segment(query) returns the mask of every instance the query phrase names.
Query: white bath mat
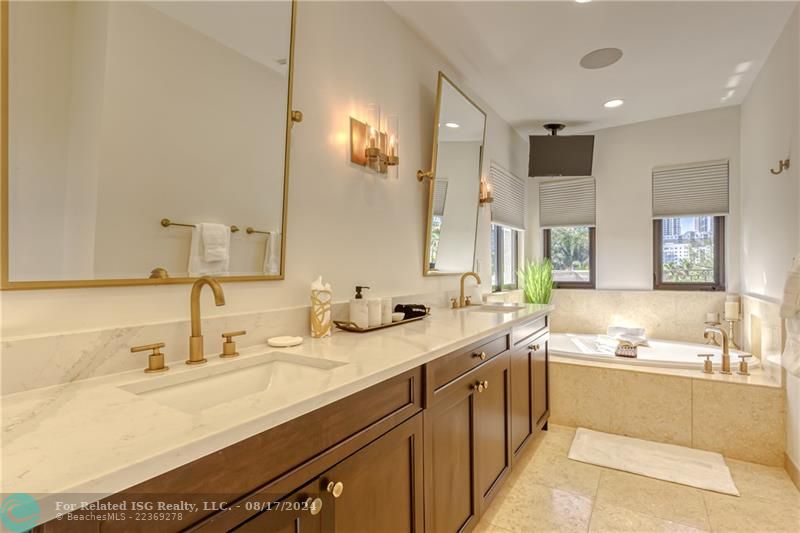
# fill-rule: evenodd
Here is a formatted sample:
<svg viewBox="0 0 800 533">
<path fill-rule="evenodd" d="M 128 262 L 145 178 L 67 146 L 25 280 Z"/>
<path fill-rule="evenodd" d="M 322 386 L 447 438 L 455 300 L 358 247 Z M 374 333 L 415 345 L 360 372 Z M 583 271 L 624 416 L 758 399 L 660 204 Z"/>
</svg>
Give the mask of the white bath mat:
<svg viewBox="0 0 800 533">
<path fill-rule="evenodd" d="M 649 477 L 721 493 L 739 496 L 739 492 L 734 483 L 729 470 L 721 454 L 675 445 L 654 442 L 595 431 L 578 427 L 568 457 L 574 460 L 633 473 Z"/>
</svg>

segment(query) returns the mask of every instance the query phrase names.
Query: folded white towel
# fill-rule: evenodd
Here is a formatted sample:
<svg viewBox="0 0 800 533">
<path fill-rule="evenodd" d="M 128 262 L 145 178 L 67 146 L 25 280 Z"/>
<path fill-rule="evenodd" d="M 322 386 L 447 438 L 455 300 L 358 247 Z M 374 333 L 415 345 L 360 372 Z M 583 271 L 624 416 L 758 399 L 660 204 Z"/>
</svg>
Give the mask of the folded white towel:
<svg viewBox="0 0 800 533">
<path fill-rule="evenodd" d="M 265 254 L 263 268 L 263 272 L 267 275 L 280 275 L 281 243 L 281 232 L 269 232 L 265 246 Z"/>
<path fill-rule="evenodd" d="M 201 223 L 197 225 L 201 236 L 203 254 L 205 262 L 211 262 L 222 261 L 228 259 L 229 255 L 230 238 L 231 232 L 229 227 L 223 224 L 207 223 Z"/>
<path fill-rule="evenodd" d="M 230 228 L 223 225 L 202 223 L 192 229 L 192 236 L 188 269 L 190 277 L 197 277 L 205 275 L 223 275 L 229 273 L 230 253 Z M 207 241 L 210 246 L 205 246 Z"/>
<path fill-rule="evenodd" d="M 607 329 L 607 335 L 613 337 L 617 337 L 621 335 L 631 336 L 636 337 L 640 337 L 644 338 L 646 332 L 644 328 L 636 327 L 610 326 Z"/>
</svg>

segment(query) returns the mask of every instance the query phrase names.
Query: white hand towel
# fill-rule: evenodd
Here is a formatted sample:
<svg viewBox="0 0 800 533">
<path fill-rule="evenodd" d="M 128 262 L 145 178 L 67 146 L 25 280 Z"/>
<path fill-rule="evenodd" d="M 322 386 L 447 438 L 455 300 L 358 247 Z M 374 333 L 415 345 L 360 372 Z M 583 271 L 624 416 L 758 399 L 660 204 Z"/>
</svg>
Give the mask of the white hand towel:
<svg viewBox="0 0 800 533">
<path fill-rule="evenodd" d="M 794 261 L 791 269 L 788 274 L 784 289 L 783 300 L 780 311 L 782 318 L 790 319 L 796 316 L 800 311 L 800 255 Z"/>
<path fill-rule="evenodd" d="M 263 268 L 263 272 L 267 275 L 280 275 L 281 241 L 281 232 L 269 232 L 265 246 L 265 254 Z"/>
<path fill-rule="evenodd" d="M 231 232 L 229 227 L 223 224 L 207 223 L 200 223 L 197 226 L 201 235 L 203 255 L 204 262 L 214 262 L 227 260 L 229 256 L 230 240 Z"/>
<path fill-rule="evenodd" d="M 203 239 L 202 223 L 192 229 L 192 236 L 190 248 L 188 270 L 190 277 L 199 277 L 205 275 L 224 275 L 229 273 L 230 253 L 229 254 L 230 242 L 230 228 L 225 227 L 227 231 L 227 236 L 225 240 L 228 245 L 224 248 L 227 250 L 222 259 L 211 261 L 206 260 Z"/>
<path fill-rule="evenodd" d="M 782 365 L 788 373 L 800 378 L 800 318 L 798 314 L 800 310 L 800 256 L 794 262 L 787 278 L 781 310 L 781 316 L 786 319 L 786 340 L 785 347 L 782 357 Z"/>
</svg>

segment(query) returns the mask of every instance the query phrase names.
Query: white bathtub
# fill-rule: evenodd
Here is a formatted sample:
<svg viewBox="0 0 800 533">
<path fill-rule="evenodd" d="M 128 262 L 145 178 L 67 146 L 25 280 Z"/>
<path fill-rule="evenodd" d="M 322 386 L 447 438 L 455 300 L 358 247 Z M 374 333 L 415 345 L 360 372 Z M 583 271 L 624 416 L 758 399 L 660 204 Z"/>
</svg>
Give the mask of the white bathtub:
<svg viewBox="0 0 800 533">
<path fill-rule="evenodd" d="M 673 341 L 649 340 L 649 347 L 638 347 L 638 358 L 616 357 L 612 349 L 597 344 L 597 335 L 585 334 L 551 333 L 549 344 L 549 353 L 558 356 L 590 361 L 631 365 L 639 365 L 669 368 L 692 369 L 702 370 L 704 359 L 697 356 L 702 353 L 713 353 L 712 361 L 715 371 L 719 369 L 721 362 L 721 348 L 709 345 Z M 737 355 L 744 352 L 731 350 L 731 369 L 735 373 L 739 360 Z M 760 364 L 758 358 L 748 358 L 751 369 L 757 368 Z"/>
</svg>

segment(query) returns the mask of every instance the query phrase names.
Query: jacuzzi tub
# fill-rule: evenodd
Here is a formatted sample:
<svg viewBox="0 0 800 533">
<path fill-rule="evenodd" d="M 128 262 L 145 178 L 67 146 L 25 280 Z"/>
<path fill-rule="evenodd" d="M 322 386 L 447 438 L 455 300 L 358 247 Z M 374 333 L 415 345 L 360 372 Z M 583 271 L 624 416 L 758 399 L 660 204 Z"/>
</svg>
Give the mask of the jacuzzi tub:
<svg viewBox="0 0 800 533">
<path fill-rule="evenodd" d="M 586 334 L 551 333 L 549 343 L 549 353 L 553 355 L 589 361 L 630 365 L 640 365 L 667 368 L 692 369 L 702 370 L 705 359 L 697 356 L 702 353 L 713 353 L 712 361 L 716 372 L 720 369 L 722 351 L 720 347 L 708 345 L 673 341 L 649 340 L 649 347 L 639 346 L 637 358 L 616 357 L 612 348 L 597 344 L 598 335 Z M 732 372 L 736 372 L 739 360 L 737 355 L 745 352 L 730 350 Z M 759 367 L 759 360 L 753 357 L 748 359 L 751 369 Z"/>
</svg>

